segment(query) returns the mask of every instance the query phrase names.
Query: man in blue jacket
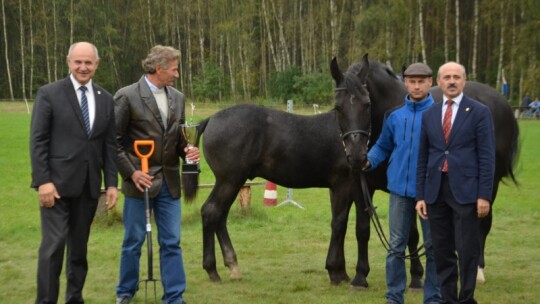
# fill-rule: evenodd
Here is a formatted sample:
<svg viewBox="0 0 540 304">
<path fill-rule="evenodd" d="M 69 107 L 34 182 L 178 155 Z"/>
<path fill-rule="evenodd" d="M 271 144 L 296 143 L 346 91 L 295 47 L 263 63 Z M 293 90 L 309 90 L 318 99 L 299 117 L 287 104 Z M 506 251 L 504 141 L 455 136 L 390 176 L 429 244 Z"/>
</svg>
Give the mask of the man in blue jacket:
<svg viewBox="0 0 540 304">
<path fill-rule="evenodd" d="M 382 132 L 376 143 L 368 153 L 368 161 L 365 168 L 369 170 L 376 167 L 389 158 L 387 173 L 388 189 L 390 193 L 389 210 L 390 248 L 386 260 L 386 282 L 387 286 L 386 297 L 387 304 L 404 304 L 404 296 L 407 280 L 406 268 L 404 258 L 411 225 L 416 219 L 415 205 L 416 189 L 416 173 L 422 113 L 433 105 L 434 101 L 429 91 L 432 85 L 432 70 L 426 65 L 422 63 L 416 63 L 409 66 L 403 73 L 404 81 L 409 93 L 405 98 L 405 103 L 386 114 Z M 424 303 L 440 303 L 441 299 L 431 243 L 425 243 L 426 251 L 426 278 L 424 286 Z M 428 220 L 421 220 L 421 224 L 424 240 L 430 240 L 430 230 Z"/>
</svg>

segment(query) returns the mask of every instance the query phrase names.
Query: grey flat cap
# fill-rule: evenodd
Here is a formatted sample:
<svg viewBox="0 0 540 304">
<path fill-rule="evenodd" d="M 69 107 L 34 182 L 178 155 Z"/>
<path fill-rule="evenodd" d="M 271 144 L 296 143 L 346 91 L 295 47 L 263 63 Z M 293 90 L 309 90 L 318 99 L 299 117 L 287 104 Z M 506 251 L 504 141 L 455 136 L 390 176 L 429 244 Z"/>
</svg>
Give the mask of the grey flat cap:
<svg viewBox="0 0 540 304">
<path fill-rule="evenodd" d="M 414 63 L 409 66 L 403 73 L 403 77 L 410 76 L 426 76 L 424 77 L 432 76 L 432 71 L 430 67 L 422 63 Z"/>
</svg>

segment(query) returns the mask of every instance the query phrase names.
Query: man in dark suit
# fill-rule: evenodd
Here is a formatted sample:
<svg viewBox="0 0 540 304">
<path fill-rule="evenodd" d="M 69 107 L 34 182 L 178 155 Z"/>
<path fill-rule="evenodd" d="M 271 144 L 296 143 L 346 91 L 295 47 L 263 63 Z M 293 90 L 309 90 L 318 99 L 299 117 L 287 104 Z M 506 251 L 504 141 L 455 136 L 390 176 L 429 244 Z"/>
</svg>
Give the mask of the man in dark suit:
<svg viewBox="0 0 540 304">
<path fill-rule="evenodd" d="M 31 122 L 30 151 L 32 170 L 32 187 L 37 189 L 39 197 L 42 233 L 37 272 L 37 294 L 36 303 L 57 303 L 59 291 L 59 279 L 62 269 L 65 247 L 67 246 L 66 274 L 67 280 L 65 303 L 84 303 L 82 292 L 88 269 L 87 256 L 87 243 L 89 238 L 90 228 L 97 207 L 103 175 L 105 183 L 108 209 L 114 208 L 117 200 L 117 178 L 114 103 L 111 95 L 106 91 L 92 82 L 92 78 L 99 64 L 98 52 L 95 46 L 86 42 L 78 42 L 70 47 L 67 58 L 70 75 L 64 79 L 41 87 L 36 96 Z"/>
<path fill-rule="evenodd" d="M 489 108 L 482 104 L 463 95 L 463 90 L 466 80 L 465 68 L 458 63 L 450 62 L 440 67 L 437 82 L 443 93 L 443 102 L 435 105 L 423 113 L 417 172 L 416 197 L 417 201 L 416 210 L 421 217 L 429 220 L 435 256 L 435 262 L 443 299 L 443 303 L 476 303 L 474 296 L 478 261 L 480 253 L 479 232 L 479 219 L 488 215 L 492 198 L 493 182 L 495 166 L 495 146 L 493 121 Z M 460 290 L 458 296 L 458 274 L 460 281 Z"/>
</svg>

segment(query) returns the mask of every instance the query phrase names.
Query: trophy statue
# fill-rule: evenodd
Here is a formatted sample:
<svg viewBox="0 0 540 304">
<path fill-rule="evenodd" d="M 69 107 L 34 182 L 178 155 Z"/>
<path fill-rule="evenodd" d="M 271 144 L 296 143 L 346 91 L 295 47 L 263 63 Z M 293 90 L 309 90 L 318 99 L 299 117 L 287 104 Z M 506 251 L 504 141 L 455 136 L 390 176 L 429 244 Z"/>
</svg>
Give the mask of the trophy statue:
<svg viewBox="0 0 540 304">
<path fill-rule="evenodd" d="M 198 133 L 198 128 L 199 124 L 187 123 L 180 125 L 184 138 L 187 143 L 193 143 L 196 141 Z M 200 168 L 199 163 L 191 160 L 186 156 L 185 161 L 182 166 L 182 174 L 197 174 L 200 172 Z"/>
<path fill-rule="evenodd" d="M 180 124 L 180 126 L 184 139 L 188 145 L 190 143 L 195 144 L 198 134 L 198 128 L 199 124 L 193 123 L 193 118 L 195 107 L 194 103 L 191 103 L 191 115 L 189 123 Z M 195 162 L 186 157 L 183 165 L 182 166 L 182 174 L 196 174 L 200 173 L 200 167 L 198 162 Z"/>
</svg>

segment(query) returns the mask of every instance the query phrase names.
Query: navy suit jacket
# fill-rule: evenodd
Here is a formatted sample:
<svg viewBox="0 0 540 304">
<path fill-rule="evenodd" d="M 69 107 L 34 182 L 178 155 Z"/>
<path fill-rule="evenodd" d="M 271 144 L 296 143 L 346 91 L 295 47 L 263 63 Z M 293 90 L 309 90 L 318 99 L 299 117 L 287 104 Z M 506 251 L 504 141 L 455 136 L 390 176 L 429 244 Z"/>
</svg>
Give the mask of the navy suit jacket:
<svg viewBox="0 0 540 304">
<path fill-rule="evenodd" d="M 86 131 L 79 102 L 73 85 L 69 77 L 41 87 L 37 93 L 34 104 L 31 124 L 30 145 L 30 152 L 32 167 L 32 187 L 37 188 L 43 184 L 53 182 L 60 196 L 71 198 L 79 197 L 84 189 L 85 183 L 88 177 L 91 198 L 99 198 L 103 175 L 106 187 L 117 187 L 116 149 L 114 103 L 111 95 L 104 89 L 93 83 L 93 88 L 95 99 L 95 120 L 89 136 Z"/>
<path fill-rule="evenodd" d="M 418 161 L 416 191 L 418 200 L 425 200 L 426 204 L 433 204 L 438 197 L 441 183 L 443 162 L 446 157 L 448 164 L 448 177 L 451 190 L 458 203 L 463 204 L 476 203 L 477 199 L 481 198 L 491 201 L 492 197 L 495 166 L 495 145 L 493 119 L 489 108 L 479 102 L 463 96 L 452 127 L 448 144 L 445 142 L 442 127 L 442 102 L 436 104 L 423 113 Z"/>
</svg>

